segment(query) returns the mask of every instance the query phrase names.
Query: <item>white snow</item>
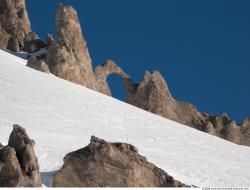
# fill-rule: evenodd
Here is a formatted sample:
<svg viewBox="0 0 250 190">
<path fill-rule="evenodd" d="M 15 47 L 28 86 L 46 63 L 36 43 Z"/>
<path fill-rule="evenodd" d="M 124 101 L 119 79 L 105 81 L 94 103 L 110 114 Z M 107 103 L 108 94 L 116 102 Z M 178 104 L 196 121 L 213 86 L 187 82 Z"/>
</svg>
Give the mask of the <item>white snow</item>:
<svg viewBox="0 0 250 190">
<path fill-rule="evenodd" d="M 9 135 L 12 130 L 12 124 L 17 123 L 26 128 L 30 137 L 36 141 L 36 152 L 38 156 L 44 184 L 49 185 L 53 171 L 58 170 L 62 165 L 64 155 L 70 152 L 86 146 L 89 142 L 91 134 L 109 141 L 117 141 L 131 143 L 137 147 L 142 155 L 146 156 L 148 160 L 166 171 L 175 178 L 189 185 L 193 185 L 203 187 L 212 186 L 229 187 L 250 186 L 250 148 L 237 145 L 169 120 L 165 119 L 132 106 L 115 99 L 48 74 L 37 71 L 25 66 L 25 61 L 4 51 L 0 50 L 0 142 L 7 144 Z"/>
</svg>

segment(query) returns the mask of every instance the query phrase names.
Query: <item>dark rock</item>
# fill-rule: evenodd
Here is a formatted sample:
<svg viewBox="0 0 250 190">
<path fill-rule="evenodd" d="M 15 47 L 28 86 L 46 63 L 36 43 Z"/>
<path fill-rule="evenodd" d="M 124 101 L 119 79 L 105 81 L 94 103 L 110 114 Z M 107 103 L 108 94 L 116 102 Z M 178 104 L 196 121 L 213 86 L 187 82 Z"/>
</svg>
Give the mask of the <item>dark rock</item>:
<svg viewBox="0 0 250 190">
<path fill-rule="evenodd" d="M 8 49 L 13 52 L 19 52 L 19 43 L 16 38 L 10 37 L 8 42 L 7 49 Z"/>
<path fill-rule="evenodd" d="M 3 187 L 41 187 L 41 181 L 39 169 L 39 165 L 34 151 L 34 141 L 29 138 L 24 128 L 23 128 L 18 125 L 14 125 L 13 130 L 11 134 L 9 139 L 8 146 L 2 147 L 0 149 L 0 186 Z"/>
<path fill-rule="evenodd" d="M 64 159 L 64 165 L 55 175 L 53 181 L 53 186 L 56 187 L 186 187 L 183 183 L 175 180 L 164 171 L 146 160 L 146 158 L 138 154 L 137 149 L 132 145 L 124 143 L 111 143 L 91 136 L 91 142 L 87 147 L 68 154 Z"/>
<path fill-rule="evenodd" d="M 41 49 L 46 47 L 46 44 L 41 40 L 40 39 L 38 35 L 34 32 L 30 32 L 29 35 L 28 33 L 24 39 L 24 50 L 27 52 L 32 53 L 37 51 Z"/>
<path fill-rule="evenodd" d="M 27 34 L 24 39 L 24 42 L 30 42 L 34 40 L 39 40 L 40 39 L 37 33 L 33 32 L 31 32 Z"/>
<path fill-rule="evenodd" d="M 41 59 L 29 59 L 27 63 L 27 66 L 42 72 L 49 73 L 50 73 L 49 68 L 46 62 Z"/>
</svg>

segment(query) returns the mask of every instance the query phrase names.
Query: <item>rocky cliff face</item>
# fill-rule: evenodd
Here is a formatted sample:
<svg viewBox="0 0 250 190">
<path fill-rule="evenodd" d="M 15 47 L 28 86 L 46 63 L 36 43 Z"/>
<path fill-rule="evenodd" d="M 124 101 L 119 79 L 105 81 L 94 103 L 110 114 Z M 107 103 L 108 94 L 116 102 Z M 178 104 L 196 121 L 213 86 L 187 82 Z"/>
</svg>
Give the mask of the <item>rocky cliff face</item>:
<svg viewBox="0 0 250 190">
<path fill-rule="evenodd" d="M 25 0 L 0 0 L 0 19 L 1 27 L 0 31 L 2 31 L 0 35 L 2 35 L 0 37 L 4 36 L 5 40 L 0 40 L 0 48 L 5 48 L 12 49 L 13 43 L 13 41 L 17 41 L 19 47 L 23 47 L 23 40 L 26 35 L 31 31 L 29 18 L 28 15 L 25 4 Z M 3 31 L 9 35 L 7 35 L 2 33 Z M 12 38 L 12 42 L 8 40 Z"/>
<path fill-rule="evenodd" d="M 170 92 L 167 84 L 165 80 L 162 76 L 159 71 L 155 71 L 151 73 L 146 70 L 143 80 L 139 84 L 135 84 L 134 87 L 135 88 L 134 93 L 129 93 L 128 96 L 127 102 L 138 107 L 156 114 L 170 119 L 178 122 L 180 121 L 185 124 L 190 125 L 193 123 L 193 120 L 198 120 L 202 118 L 202 115 L 197 111 L 195 107 L 190 104 L 178 101 L 173 98 Z"/>
<path fill-rule="evenodd" d="M 34 141 L 29 138 L 24 128 L 14 124 L 13 130 L 10 136 L 9 141 L 7 146 L 0 145 L 0 187 L 41 187 L 41 181 L 39 169 L 39 165 L 34 150 Z"/>
<path fill-rule="evenodd" d="M 185 187 L 185 185 L 180 182 L 175 180 L 165 172 L 151 163 L 148 162 L 145 157 L 139 155 L 137 150 L 133 145 L 122 143 L 112 143 L 93 137 L 92 137 L 89 145 L 84 148 L 68 154 L 64 159 L 64 165 L 55 175 L 53 181 L 53 186 L 56 187 Z"/>
<path fill-rule="evenodd" d="M 95 89 L 95 75 L 92 66 L 91 60 L 86 43 L 82 35 L 81 27 L 77 16 L 77 12 L 70 6 L 65 7 L 60 3 L 56 16 L 56 23 L 57 35 L 55 40 L 50 39 L 50 43 L 47 55 L 47 60 L 52 74 L 75 83 L 80 84 L 92 89 Z"/>
<path fill-rule="evenodd" d="M 218 116 L 212 116 L 205 113 L 201 113 L 191 104 L 180 101 L 175 100 L 172 96 L 169 90 L 167 83 L 159 72 L 157 71 L 150 73 L 151 72 L 146 72 L 142 81 L 138 84 L 134 84 L 134 89 L 135 89 L 133 93 L 128 93 L 128 98 L 127 102 L 142 109 L 146 110 L 161 116 L 189 126 L 202 131 L 219 137 L 241 145 L 245 145 L 250 146 L 250 120 L 246 119 L 241 125 L 237 125 L 235 121 L 231 120 L 226 114 L 222 114 Z"/>
<path fill-rule="evenodd" d="M 66 7 L 60 4 L 56 16 L 56 21 L 57 35 L 55 41 L 50 34 L 48 35 L 47 46 L 48 44 L 47 63 L 49 66 L 51 73 L 59 77 L 81 85 L 85 86 L 89 88 L 111 96 L 110 88 L 107 82 L 107 77 L 114 73 L 120 76 L 124 79 L 124 85 L 130 77 L 118 66 L 111 60 L 108 60 L 105 64 L 97 65 L 94 72 L 92 66 L 92 62 L 88 50 L 87 45 L 82 33 L 80 24 L 77 15 L 76 11 L 70 6 Z"/>
</svg>

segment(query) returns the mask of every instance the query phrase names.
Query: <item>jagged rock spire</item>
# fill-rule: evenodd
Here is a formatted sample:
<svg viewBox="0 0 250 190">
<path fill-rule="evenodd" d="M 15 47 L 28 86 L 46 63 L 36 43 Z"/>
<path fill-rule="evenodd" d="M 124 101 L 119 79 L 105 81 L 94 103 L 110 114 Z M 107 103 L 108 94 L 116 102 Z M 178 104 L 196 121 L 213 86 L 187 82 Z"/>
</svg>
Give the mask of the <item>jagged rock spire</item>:
<svg viewBox="0 0 250 190">
<path fill-rule="evenodd" d="M 1 22 L 0 30 L 3 30 L 9 35 L 7 36 L 8 40 L 4 40 L 4 41 L 0 43 L 0 48 L 5 48 L 12 45 L 9 41 L 9 39 L 12 39 L 12 41 L 16 40 L 17 41 L 19 46 L 22 47 L 23 45 L 23 40 L 24 38 L 31 30 L 30 22 L 28 14 L 26 9 L 25 0 L 0 0 L 0 24 Z M 1 37 L 2 39 L 2 37 L 6 38 L 6 34 L 0 33 Z"/>
<path fill-rule="evenodd" d="M 89 54 L 85 39 L 83 37 L 81 27 L 77 15 L 77 13 L 73 7 L 69 6 L 65 6 L 62 4 L 58 4 L 58 10 L 56 16 L 56 27 L 57 35 L 55 40 L 50 41 L 50 45 L 48 51 L 47 57 L 49 66 L 52 73 L 57 76 L 75 83 L 80 84 L 92 89 L 95 89 L 95 76 L 93 71 L 91 59 Z"/>
<path fill-rule="evenodd" d="M 0 143 L 0 187 L 41 187 L 41 180 L 38 161 L 34 151 L 34 147 L 35 141 L 31 140 L 27 134 L 25 129 L 18 125 L 13 125 L 13 130 L 10 136 L 9 141 L 7 146 L 2 146 Z"/>
</svg>

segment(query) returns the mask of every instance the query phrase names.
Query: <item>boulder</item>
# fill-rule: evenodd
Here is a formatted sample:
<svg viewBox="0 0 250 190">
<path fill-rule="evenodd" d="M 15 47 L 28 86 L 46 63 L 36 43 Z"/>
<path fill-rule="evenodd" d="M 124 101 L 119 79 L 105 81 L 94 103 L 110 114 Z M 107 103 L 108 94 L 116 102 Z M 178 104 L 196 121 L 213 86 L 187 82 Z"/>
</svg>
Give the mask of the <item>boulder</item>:
<svg viewBox="0 0 250 190">
<path fill-rule="evenodd" d="M 36 70 L 47 73 L 50 73 L 49 68 L 47 64 L 44 60 L 40 59 L 36 59 L 32 58 L 33 59 L 29 59 L 26 66 L 30 67 Z"/>
<path fill-rule="evenodd" d="M 30 32 L 29 35 L 28 33 L 24 39 L 24 51 L 31 53 L 35 52 L 41 49 L 46 47 L 46 45 L 39 37 L 35 32 Z"/>
<path fill-rule="evenodd" d="M 146 160 L 146 158 L 138 154 L 138 150 L 132 145 L 124 143 L 113 143 L 102 140 L 95 137 L 91 137 L 90 143 L 87 147 L 65 155 L 63 167 L 54 175 L 53 182 L 53 187 L 184 187 L 184 184 L 174 179 L 161 169 Z"/>
<path fill-rule="evenodd" d="M 90 58 L 86 42 L 83 37 L 80 24 L 77 16 L 77 12 L 70 6 L 66 7 L 59 3 L 58 10 L 56 16 L 56 27 L 57 35 L 55 41 L 50 36 L 49 41 L 49 46 L 47 56 L 48 64 L 50 68 L 51 73 L 59 77 L 70 81 L 87 87 L 92 89 L 96 89 L 95 86 L 96 81 L 94 71 L 93 71 L 91 58 Z"/>
<path fill-rule="evenodd" d="M 25 129 L 18 125 L 14 125 L 13 130 L 10 136 L 9 140 L 8 145 L 4 147 L 0 147 L 0 187 L 41 187 L 41 179 L 39 169 L 39 165 L 34 150 L 34 141 L 29 138 L 27 134 Z"/>
</svg>

